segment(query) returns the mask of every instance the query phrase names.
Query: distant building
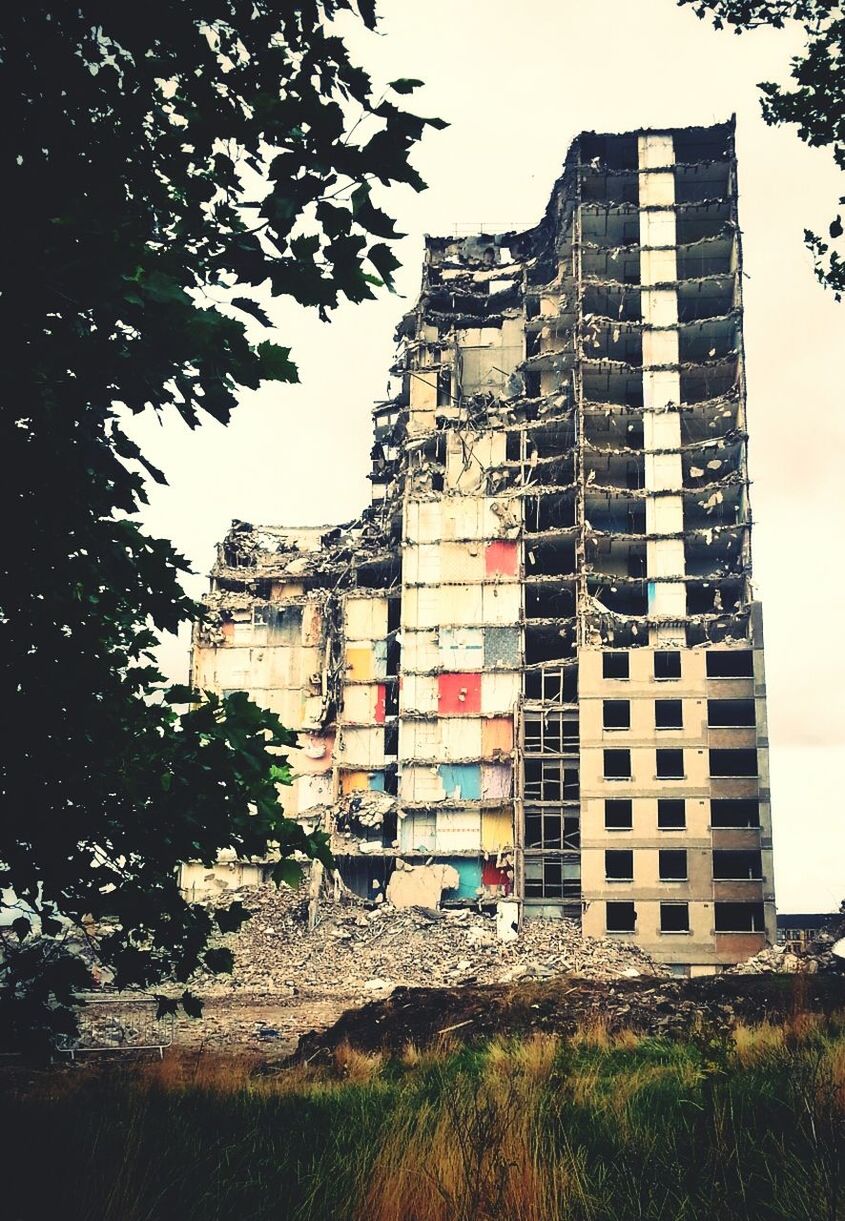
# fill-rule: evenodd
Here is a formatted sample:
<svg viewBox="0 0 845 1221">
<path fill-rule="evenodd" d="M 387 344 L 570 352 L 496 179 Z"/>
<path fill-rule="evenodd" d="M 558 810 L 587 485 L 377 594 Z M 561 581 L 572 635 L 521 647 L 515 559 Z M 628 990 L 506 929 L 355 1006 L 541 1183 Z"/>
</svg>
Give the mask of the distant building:
<svg viewBox="0 0 845 1221">
<path fill-rule="evenodd" d="M 762 615 L 752 595 L 739 228 L 733 123 L 711 127 L 577 137 L 540 223 L 528 231 L 427 239 L 420 298 L 400 324 L 396 396 L 375 408 L 371 507 L 349 526 L 315 529 L 234 525 L 220 548 L 207 601 L 214 620 L 195 632 L 192 675 L 199 687 L 246 691 L 301 731 L 293 788 L 282 796 L 290 815 L 330 828 L 342 878 L 361 895 L 384 895 L 398 861 L 428 870 L 444 903 L 490 903 L 512 896 L 524 915 L 577 917 L 587 934 L 632 940 L 680 972 L 707 973 L 752 955 L 775 937 Z"/>
<path fill-rule="evenodd" d="M 822 931 L 836 929 L 845 919 L 841 913 L 816 913 L 784 914 L 778 913 L 776 922 L 777 932 L 777 942 L 792 948 L 802 948 L 814 940 Z"/>
</svg>

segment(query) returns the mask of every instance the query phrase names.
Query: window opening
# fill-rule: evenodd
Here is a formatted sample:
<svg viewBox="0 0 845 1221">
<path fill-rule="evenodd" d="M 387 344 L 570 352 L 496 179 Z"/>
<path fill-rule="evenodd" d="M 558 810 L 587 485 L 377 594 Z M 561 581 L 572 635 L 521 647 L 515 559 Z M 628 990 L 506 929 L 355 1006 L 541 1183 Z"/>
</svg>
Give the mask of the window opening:
<svg viewBox="0 0 845 1221">
<path fill-rule="evenodd" d="M 682 829 L 686 827 L 685 800 L 672 798 L 666 799 L 660 798 L 658 802 L 657 823 L 659 829 Z"/>
<path fill-rule="evenodd" d="M 605 799 L 605 828 L 609 830 L 628 830 L 632 828 L 632 799 Z"/>
<path fill-rule="evenodd" d="M 682 749 L 661 748 L 656 750 L 656 777 L 662 779 L 679 779 L 684 778 L 684 753 Z"/>
<path fill-rule="evenodd" d="M 605 749 L 604 753 L 604 777 L 610 779 L 629 779 L 631 775 L 630 749 Z"/>
<path fill-rule="evenodd" d="M 679 729 L 683 727 L 683 702 L 679 699 L 657 699 L 655 703 L 655 726 L 659 729 Z"/>
<path fill-rule="evenodd" d="M 659 853 L 659 877 L 661 881 L 686 881 L 688 877 L 687 868 L 687 850 L 661 849 Z"/>
<path fill-rule="evenodd" d="M 629 676 L 629 656 L 627 652 L 605 652 L 603 655 L 603 677 L 606 679 L 627 679 Z"/>
</svg>

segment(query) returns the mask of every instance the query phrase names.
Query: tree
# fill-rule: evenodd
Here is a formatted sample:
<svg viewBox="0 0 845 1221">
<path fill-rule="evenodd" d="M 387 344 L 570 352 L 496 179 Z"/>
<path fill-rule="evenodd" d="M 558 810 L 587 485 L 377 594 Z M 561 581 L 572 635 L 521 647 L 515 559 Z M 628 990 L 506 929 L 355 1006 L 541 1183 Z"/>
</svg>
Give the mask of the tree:
<svg viewBox="0 0 845 1221">
<path fill-rule="evenodd" d="M 770 82 L 761 83 L 763 117 L 771 125 L 797 123 L 799 137 L 813 147 L 830 147 L 837 166 L 845 171 L 845 11 L 837 0 L 677 0 L 682 5 L 691 4 L 700 19 L 712 12 L 715 28 L 732 27 L 735 33 L 766 25 L 781 29 L 789 22 L 802 22 L 806 36 L 804 55 L 793 58 L 791 72 L 794 88 L 785 88 Z M 830 224 L 828 237 L 823 238 L 810 230 L 805 230 L 805 243 L 814 254 L 816 278 L 834 292 L 836 301 L 840 301 L 845 290 L 845 256 L 833 243 L 843 236 L 843 215 L 839 212 Z M 837 202 L 845 206 L 845 195 Z"/>
<path fill-rule="evenodd" d="M 78 928 L 88 915 L 110 927 L 95 949 L 122 985 L 153 986 L 171 976 L 186 982 L 196 969 L 226 970 L 227 955 L 207 948 L 213 917 L 180 897 L 175 868 L 188 857 L 210 862 L 224 846 L 248 857 L 280 845 L 279 878 L 291 878 L 294 851 L 330 861 L 325 836 L 307 834 L 280 814 L 276 785 L 289 779 L 282 752 L 295 738 L 275 717 L 241 697 L 225 698 L 166 686 L 154 662 L 155 633 L 198 615 L 178 580 L 189 567 L 168 542 L 146 536 L 134 516 L 145 500 L 145 479 L 165 480 L 121 428 L 121 412 L 174 407 L 192 428 L 206 413 L 225 424 L 243 387 L 298 379 L 288 348 L 247 339 L 244 320 L 270 325 L 256 299 L 258 287 L 329 315 L 342 295 L 357 303 L 392 281 L 394 224 L 372 197 L 378 184 L 425 187 L 408 156 L 426 127 L 444 124 L 404 112 L 398 100 L 421 82 L 397 79 L 380 99 L 336 32 L 338 14 L 376 25 L 372 0 L 153 0 L 137 6 L 94 0 L 30 0 L 6 5 L 0 17 L 4 260 L 0 280 L 5 399 L 0 418 L 6 529 L 0 593 L 0 694 L 5 724 L 0 765 L 0 885 L 18 897 L 0 976 L 5 1020 L 31 1032 L 33 1017 L 15 1018 L 24 996 L 39 1004 L 48 1026 L 70 1021 L 63 1009 L 88 974 L 61 946 L 66 919 Z M 229 908 L 216 913 L 217 927 L 230 927 L 245 914 Z"/>
</svg>

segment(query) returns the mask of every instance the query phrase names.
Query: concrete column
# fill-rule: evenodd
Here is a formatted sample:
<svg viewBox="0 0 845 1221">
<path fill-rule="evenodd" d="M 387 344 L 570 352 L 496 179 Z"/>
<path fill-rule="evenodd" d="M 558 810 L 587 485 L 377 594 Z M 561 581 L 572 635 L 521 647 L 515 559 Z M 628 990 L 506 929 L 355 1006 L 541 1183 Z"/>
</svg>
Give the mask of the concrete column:
<svg viewBox="0 0 845 1221">
<path fill-rule="evenodd" d="M 683 533 L 682 464 L 680 450 L 680 389 L 678 327 L 676 224 L 674 205 L 674 149 L 671 135 L 646 134 L 638 136 L 642 319 L 646 526 L 647 534 L 656 536 L 647 540 L 647 577 L 683 577 L 685 570 L 683 537 L 672 537 Z M 684 582 L 649 581 L 649 614 L 682 618 L 687 614 Z M 679 629 L 671 624 L 651 629 L 650 644 L 678 642 Z"/>
</svg>

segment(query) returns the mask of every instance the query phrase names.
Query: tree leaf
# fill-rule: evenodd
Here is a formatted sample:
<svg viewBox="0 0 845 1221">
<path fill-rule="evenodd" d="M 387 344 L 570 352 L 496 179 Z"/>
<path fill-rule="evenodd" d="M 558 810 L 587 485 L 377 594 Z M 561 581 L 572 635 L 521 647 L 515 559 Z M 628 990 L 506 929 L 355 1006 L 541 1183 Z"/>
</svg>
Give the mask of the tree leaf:
<svg viewBox="0 0 845 1221">
<path fill-rule="evenodd" d="M 272 380 L 286 382 L 299 382 L 297 366 L 289 359 L 290 349 L 275 345 L 267 340 L 258 345 L 257 350 L 260 360 L 260 375 L 262 380 Z"/>
<path fill-rule="evenodd" d="M 271 876 L 277 887 L 283 883 L 295 890 L 302 884 L 304 876 L 301 866 L 292 860 L 284 859 L 274 865 Z"/>
<path fill-rule="evenodd" d="M 236 932 L 246 920 L 250 918 L 252 913 L 244 907 L 240 900 L 236 900 L 226 908 L 219 908 L 215 910 L 215 920 L 221 932 L 225 933 Z"/>
<path fill-rule="evenodd" d="M 162 995 L 156 995 L 157 1006 L 156 1019 L 159 1020 L 168 1015 L 175 1015 L 178 1009 L 179 1001 Z"/>
<path fill-rule="evenodd" d="M 197 700 L 199 696 L 198 692 L 190 686 L 182 684 L 172 684 L 164 694 L 164 698 L 167 703 L 173 705 L 177 705 L 191 703 Z"/>
<path fill-rule="evenodd" d="M 408 94 L 412 92 L 416 89 L 423 86 L 424 82 L 420 80 L 409 78 L 400 78 L 389 83 L 389 87 L 399 94 Z"/>
<path fill-rule="evenodd" d="M 215 974 L 224 973 L 232 974 L 234 964 L 234 957 L 230 949 L 223 947 L 210 948 L 205 952 L 204 959 L 205 964 L 208 969 Z"/>
<path fill-rule="evenodd" d="M 388 246 L 383 243 L 378 243 L 370 248 L 367 254 L 369 261 L 373 263 L 388 288 L 393 292 L 393 272 L 401 265 Z"/>
<path fill-rule="evenodd" d="M 187 1015 L 192 1018 L 201 1018 L 204 1006 L 203 1002 L 188 990 L 186 990 L 182 993 L 181 1000 L 182 1008 Z"/>
<path fill-rule="evenodd" d="M 239 296 L 231 299 L 230 304 L 233 306 L 250 315 L 266 327 L 271 327 L 272 323 L 264 310 L 255 302 L 249 298 Z"/>
</svg>

